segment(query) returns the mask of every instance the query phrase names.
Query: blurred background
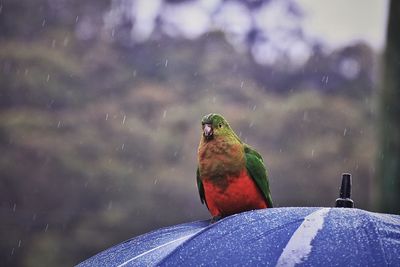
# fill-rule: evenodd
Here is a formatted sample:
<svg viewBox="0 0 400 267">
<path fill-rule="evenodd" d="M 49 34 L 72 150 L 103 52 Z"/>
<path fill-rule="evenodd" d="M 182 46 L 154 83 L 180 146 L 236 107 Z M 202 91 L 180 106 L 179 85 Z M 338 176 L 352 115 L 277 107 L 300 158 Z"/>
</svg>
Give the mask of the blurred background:
<svg viewBox="0 0 400 267">
<path fill-rule="evenodd" d="M 353 176 L 353 197 L 356 207 L 373 211 L 399 213 L 398 170 L 400 132 L 396 126 L 400 117 L 399 98 L 399 63 L 400 34 L 394 25 L 400 25 L 399 3 L 377 0 L 328 1 L 294 0 L 72 0 L 1 0 L 0 5 L 0 236 L 0 266 L 71 266 L 119 242 L 156 228 L 210 217 L 205 205 L 201 205 L 195 181 L 197 147 L 201 132 L 200 121 L 203 115 L 214 111 L 223 114 L 240 137 L 262 154 L 269 169 L 272 196 L 276 206 L 333 206 L 339 191 L 341 173 L 350 172 Z"/>
</svg>

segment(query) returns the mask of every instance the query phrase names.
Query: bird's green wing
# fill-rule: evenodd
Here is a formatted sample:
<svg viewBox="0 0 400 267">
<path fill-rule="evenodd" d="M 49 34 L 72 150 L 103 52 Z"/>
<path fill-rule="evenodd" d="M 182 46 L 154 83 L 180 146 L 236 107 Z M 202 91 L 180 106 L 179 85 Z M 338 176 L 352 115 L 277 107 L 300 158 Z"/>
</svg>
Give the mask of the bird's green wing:
<svg viewBox="0 0 400 267">
<path fill-rule="evenodd" d="M 262 157 L 257 151 L 245 144 L 244 146 L 244 150 L 246 158 L 246 166 L 247 170 L 251 177 L 253 179 L 265 198 L 267 202 L 268 208 L 272 208 L 273 206 L 272 200 L 269 188 L 269 184 L 267 171 L 264 164 Z"/>
<path fill-rule="evenodd" d="M 205 199 L 205 195 L 204 188 L 202 182 L 200 178 L 200 172 L 198 167 L 197 170 L 196 175 L 197 181 L 197 185 L 200 197 L 201 203 L 206 204 L 207 207 L 207 204 Z"/>
</svg>

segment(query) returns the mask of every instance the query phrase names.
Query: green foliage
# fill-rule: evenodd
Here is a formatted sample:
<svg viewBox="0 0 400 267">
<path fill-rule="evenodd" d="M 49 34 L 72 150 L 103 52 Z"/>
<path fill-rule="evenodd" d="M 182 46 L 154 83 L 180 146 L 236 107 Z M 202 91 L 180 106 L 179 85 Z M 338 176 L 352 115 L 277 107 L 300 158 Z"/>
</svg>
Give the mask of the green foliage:
<svg viewBox="0 0 400 267">
<path fill-rule="evenodd" d="M 78 63 L 70 58 L 67 54 L 37 43 L 32 43 L 28 45 L 16 42 L 0 43 L 0 60 L 3 65 L 3 75 L 0 76 L 0 82 L 2 86 L 0 105 L 5 106 L 32 105 L 41 107 L 64 106 L 67 104 L 76 104 L 84 95 L 82 91 L 79 91 L 80 87 L 82 69 Z"/>
</svg>

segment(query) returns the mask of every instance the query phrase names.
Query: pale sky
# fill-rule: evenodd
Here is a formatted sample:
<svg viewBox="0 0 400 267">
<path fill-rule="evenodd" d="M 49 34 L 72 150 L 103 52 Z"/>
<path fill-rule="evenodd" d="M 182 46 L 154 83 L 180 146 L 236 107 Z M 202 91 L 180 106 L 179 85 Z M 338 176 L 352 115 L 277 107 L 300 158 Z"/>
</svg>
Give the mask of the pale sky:
<svg viewBox="0 0 400 267">
<path fill-rule="evenodd" d="M 368 43 L 375 49 L 380 50 L 384 48 L 386 33 L 386 28 L 388 9 L 388 0 L 336 0 L 332 1 L 310 0 L 297 0 L 306 14 L 303 23 L 307 35 L 323 39 L 330 46 L 337 47 L 353 41 L 362 40 Z"/>
<path fill-rule="evenodd" d="M 161 14 L 163 22 L 163 31 L 171 36 L 184 36 L 188 38 L 195 39 L 209 30 L 223 30 L 227 35 L 228 39 L 238 47 L 243 41 L 253 22 L 267 34 L 268 42 L 258 42 L 251 48 L 256 60 L 262 64 L 271 64 L 284 52 L 292 58 L 299 64 L 306 61 L 312 51 L 307 42 L 316 40 L 324 44 L 324 48 L 331 50 L 361 41 L 367 42 L 374 50 L 380 51 L 384 50 L 388 8 L 388 0 L 291 0 L 298 3 L 305 16 L 297 17 L 288 11 L 291 1 L 274 0 L 263 6 L 251 14 L 242 1 L 227 1 L 217 10 L 223 0 L 201 0 L 185 2 L 179 5 L 163 5 L 161 0 L 115 0 L 110 11 L 106 17 L 106 22 L 112 29 L 128 17 L 135 23 L 132 29 L 132 38 L 136 41 L 144 41 L 148 39 L 154 30 L 155 25 L 154 21 L 157 14 Z M 291 33 L 300 27 L 303 31 L 306 42 Z"/>
</svg>

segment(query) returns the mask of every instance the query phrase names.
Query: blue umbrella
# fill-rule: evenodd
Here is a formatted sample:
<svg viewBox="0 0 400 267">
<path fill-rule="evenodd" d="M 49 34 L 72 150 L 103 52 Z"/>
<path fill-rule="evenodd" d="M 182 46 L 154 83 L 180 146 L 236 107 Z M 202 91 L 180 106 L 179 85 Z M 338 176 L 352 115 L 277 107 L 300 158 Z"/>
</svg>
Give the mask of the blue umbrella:
<svg viewBox="0 0 400 267">
<path fill-rule="evenodd" d="M 200 221 L 178 225 L 157 230 L 123 242 L 100 253 L 79 264 L 78 266 L 151 266 L 157 265 L 166 266 L 263 266 L 323 266 L 400 266 L 400 216 L 388 214 L 374 213 L 358 209 L 338 208 L 321 208 L 313 207 L 297 208 L 290 208 L 278 208 L 250 211 L 230 216 L 212 224 L 208 221 Z"/>
</svg>

